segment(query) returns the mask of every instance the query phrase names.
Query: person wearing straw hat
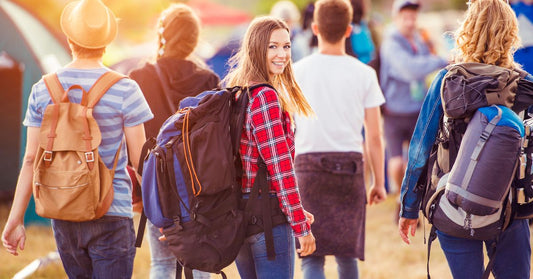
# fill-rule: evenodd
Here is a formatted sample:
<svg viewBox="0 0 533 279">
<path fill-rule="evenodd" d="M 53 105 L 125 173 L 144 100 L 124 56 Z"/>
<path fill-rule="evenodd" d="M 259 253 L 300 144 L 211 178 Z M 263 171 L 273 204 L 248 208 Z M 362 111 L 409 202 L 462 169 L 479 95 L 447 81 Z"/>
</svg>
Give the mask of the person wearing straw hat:
<svg viewBox="0 0 533 279">
<path fill-rule="evenodd" d="M 52 219 L 52 226 L 58 249 L 65 271 L 69 278 L 131 278 L 135 253 L 135 237 L 131 196 L 131 181 L 126 170 L 129 155 L 135 168 L 145 139 L 143 123 L 151 119 L 153 115 L 137 83 L 124 77 L 110 87 L 93 109 L 93 115 L 101 131 L 102 140 L 98 148 L 100 156 L 108 168 L 112 166 L 116 152 L 120 147 L 113 183 L 114 197 L 110 207 L 103 217 L 95 220 L 80 222 L 74 222 Z M 66 4 L 61 16 L 61 27 L 68 40 L 73 58 L 71 62 L 56 72 L 62 87 L 67 89 L 76 84 L 88 91 L 98 78 L 110 70 L 102 64 L 102 57 L 107 47 L 117 35 L 117 21 L 113 12 L 99 0 L 82 0 Z M 35 160 L 41 124 L 46 106 L 53 103 L 42 79 L 33 86 L 28 102 L 28 107 L 23 124 L 28 127 L 26 150 L 16 189 L 12 207 L 2 235 L 2 242 L 7 251 L 14 255 L 18 255 L 18 249 L 24 250 L 26 237 L 23 220 L 26 209 L 32 193 L 33 164 Z M 69 98 L 71 102 L 80 102 L 82 93 L 80 89 L 70 90 Z"/>
</svg>

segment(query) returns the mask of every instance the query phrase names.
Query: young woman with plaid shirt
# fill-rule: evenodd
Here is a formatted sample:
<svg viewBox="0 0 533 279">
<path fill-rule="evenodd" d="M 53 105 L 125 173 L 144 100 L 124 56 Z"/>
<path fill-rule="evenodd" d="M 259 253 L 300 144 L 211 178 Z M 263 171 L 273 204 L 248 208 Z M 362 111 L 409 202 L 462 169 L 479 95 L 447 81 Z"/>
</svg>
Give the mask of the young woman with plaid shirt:
<svg viewBox="0 0 533 279">
<path fill-rule="evenodd" d="M 273 233 L 275 252 L 275 259 L 269 261 L 265 242 L 265 233 L 261 232 L 250 236 L 246 240 L 236 260 L 237 267 L 242 278 L 294 278 L 294 236 L 298 239 L 300 247 L 297 251 L 302 257 L 311 254 L 315 251 L 315 240 L 309 225 L 313 222 L 313 216 L 304 210 L 301 204 L 293 166 L 294 150 L 294 135 L 291 124 L 291 113 L 300 113 L 305 116 L 312 114 L 312 110 L 294 79 L 292 69 L 289 30 L 284 21 L 271 17 L 260 17 L 253 20 L 246 33 L 240 50 L 230 61 L 232 68 L 224 80 L 225 86 L 250 86 L 265 83 L 273 86 L 276 90 L 266 86 L 260 86 L 250 91 L 250 98 L 242 134 L 240 151 L 243 167 L 242 190 L 245 197 L 249 195 L 259 168 L 260 158 L 266 164 L 271 196 L 277 196 L 281 210 L 286 217 L 288 222 L 274 226 Z"/>
</svg>

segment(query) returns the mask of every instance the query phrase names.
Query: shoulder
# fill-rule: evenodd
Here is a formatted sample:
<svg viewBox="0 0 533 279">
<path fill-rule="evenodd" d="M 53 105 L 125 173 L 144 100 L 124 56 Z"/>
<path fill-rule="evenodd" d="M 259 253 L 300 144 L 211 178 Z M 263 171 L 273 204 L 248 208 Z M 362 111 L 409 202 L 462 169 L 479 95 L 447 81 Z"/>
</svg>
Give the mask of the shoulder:
<svg viewBox="0 0 533 279">
<path fill-rule="evenodd" d="M 135 91 L 139 90 L 139 86 L 137 82 L 129 76 L 123 75 L 119 73 L 119 74 L 123 76 L 123 77 L 116 82 L 111 88 L 111 90 L 128 91 Z"/>
<path fill-rule="evenodd" d="M 269 98 L 273 96 L 277 99 L 277 95 L 276 90 L 269 86 L 265 85 L 261 85 L 256 87 L 251 88 L 250 92 L 250 96 L 252 99 L 255 98 L 259 97 L 262 98 Z"/>
<path fill-rule="evenodd" d="M 432 83 L 437 83 L 442 82 L 442 81 L 447 73 L 449 72 L 449 68 L 447 67 L 444 68 L 438 71 L 434 78 Z"/>
<path fill-rule="evenodd" d="M 349 55 L 345 55 L 339 60 L 343 62 L 342 64 L 344 69 L 345 68 L 349 69 L 352 71 L 357 73 L 357 76 L 359 76 L 361 80 L 367 80 L 372 77 L 376 75 L 376 71 L 370 66 L 362 62 L 356 58 Z"/>
<path fill-rule="evenodd" d="M 33 85 L 31 90 L 32 98 L 36 101 L 35 105 L 41 106 L 42 105 L 46 106 L 47 105 L 51 102 L 51 98 L 48 92 L 48 90 L 45 83 L 43 78 L 42 77 L 39 81 L 34 84 Z"/>
<path fill-rule="evenodd" d="M 145 64 L 139 67 L 134 69 L 128 73 L 128 76 L 133 79 L 135 80 L 139 78 L 145 77 L 148 75 L 152 75 L 155 71 L 154 65 L 152 63 L 146 62 Z"/>
<path fill-rule="evenodd" d="M 210 88 L 212 88 L 217 87 L 220 83 L 220 77 L 214 71 L 209 68 L 202 65 L 197 65 L 197 72 L 200 77 L 204 80 L 206 85 Z"/>
<path fill-rule="evenodd" d="M 33 85 L 32 90 L 35 93 L 39 93 L 47 90 L 46 85 L 44 81 L 44 75 L 40 80 Z"/>
<path fill-rule="evenodd" d="M 380 52 L 382 56 L 384 55 L 388 57 L 394 57 L 397 53 L 399 51 L 404 51 L 405 47 L 404 46 L 404 42 L 405 40 L 400 33 L 393 30 L 389 32 L 389 33 L 385 38 L 382 43 L 380 48 L 381 52 Z"/>
<path fill-rule="evenodd" d="M 253 88 L 250 92 L 250 102 L 252 105 L 252 107 L 275 104 L 279 103 L 279 102 L 276 90 L 272 88 L 269 86 L 260 86 Z"/>
</svg>

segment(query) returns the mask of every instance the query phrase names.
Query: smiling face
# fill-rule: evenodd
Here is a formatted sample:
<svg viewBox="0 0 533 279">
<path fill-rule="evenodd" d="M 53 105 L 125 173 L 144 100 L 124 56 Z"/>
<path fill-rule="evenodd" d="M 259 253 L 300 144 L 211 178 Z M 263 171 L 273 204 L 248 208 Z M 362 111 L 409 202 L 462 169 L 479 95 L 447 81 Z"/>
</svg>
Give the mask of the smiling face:
<svg viewBox="0 0 533 279">
<path fill-rule="evenodd" d="M 288 65 L 291 58 L 291 45 L 289 32 L 285 29 L 280 28 L 272 31 L 268 45 L 266 61 L 268 66 L 269 74 L 272 76 L 282 74 L 286 66 Z"/>
</svg>

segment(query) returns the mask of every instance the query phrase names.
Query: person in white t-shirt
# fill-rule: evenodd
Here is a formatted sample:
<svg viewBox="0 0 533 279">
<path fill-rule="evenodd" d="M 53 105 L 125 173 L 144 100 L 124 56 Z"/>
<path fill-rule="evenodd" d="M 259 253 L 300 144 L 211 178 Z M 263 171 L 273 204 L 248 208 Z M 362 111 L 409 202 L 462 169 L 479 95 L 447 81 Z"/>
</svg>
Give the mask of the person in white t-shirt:
<svg viewBox="0 0 533 279">
<path fill-rule="evenodd" d="M 367 199 L 370 204 L 379 203 L 386 198 L 384 183 L 384 148 L 381 125 L 380 106 L 385 100 L 378 84 L 376 73 L 373 69 L 345 52 L 345 40 L 351 33 L 351 25 L 352 9 L 349 2 L 342 0 L 318 0 L 315 5 L 313 31 L 318 37 L 318 52 L 302 59 L 295 64 L 295 77 L 303 93 L 315 112 L 316 117 L 304 118 L 295 115 L 296 130 L 295 135 L 296 149 L 295 168 L 304 207 L 315 214 L 315 222 L 312 228 L 315 235 L 317 248 L 315 253 L 302 259 L 302 268 L 305 278 L 324 278 L 324 255 L 334 255 L 338 264 L 339 278 L 358 278 L 357 259 L 364 260 L 365 213 Z M 363 155 L 366 143 L 368 147 L 368 160 L 372 169 L 371 184 L 367 198 L 364 180 Z M 363 142 L 363 126 L 366 140 Z"/>
</svg>

